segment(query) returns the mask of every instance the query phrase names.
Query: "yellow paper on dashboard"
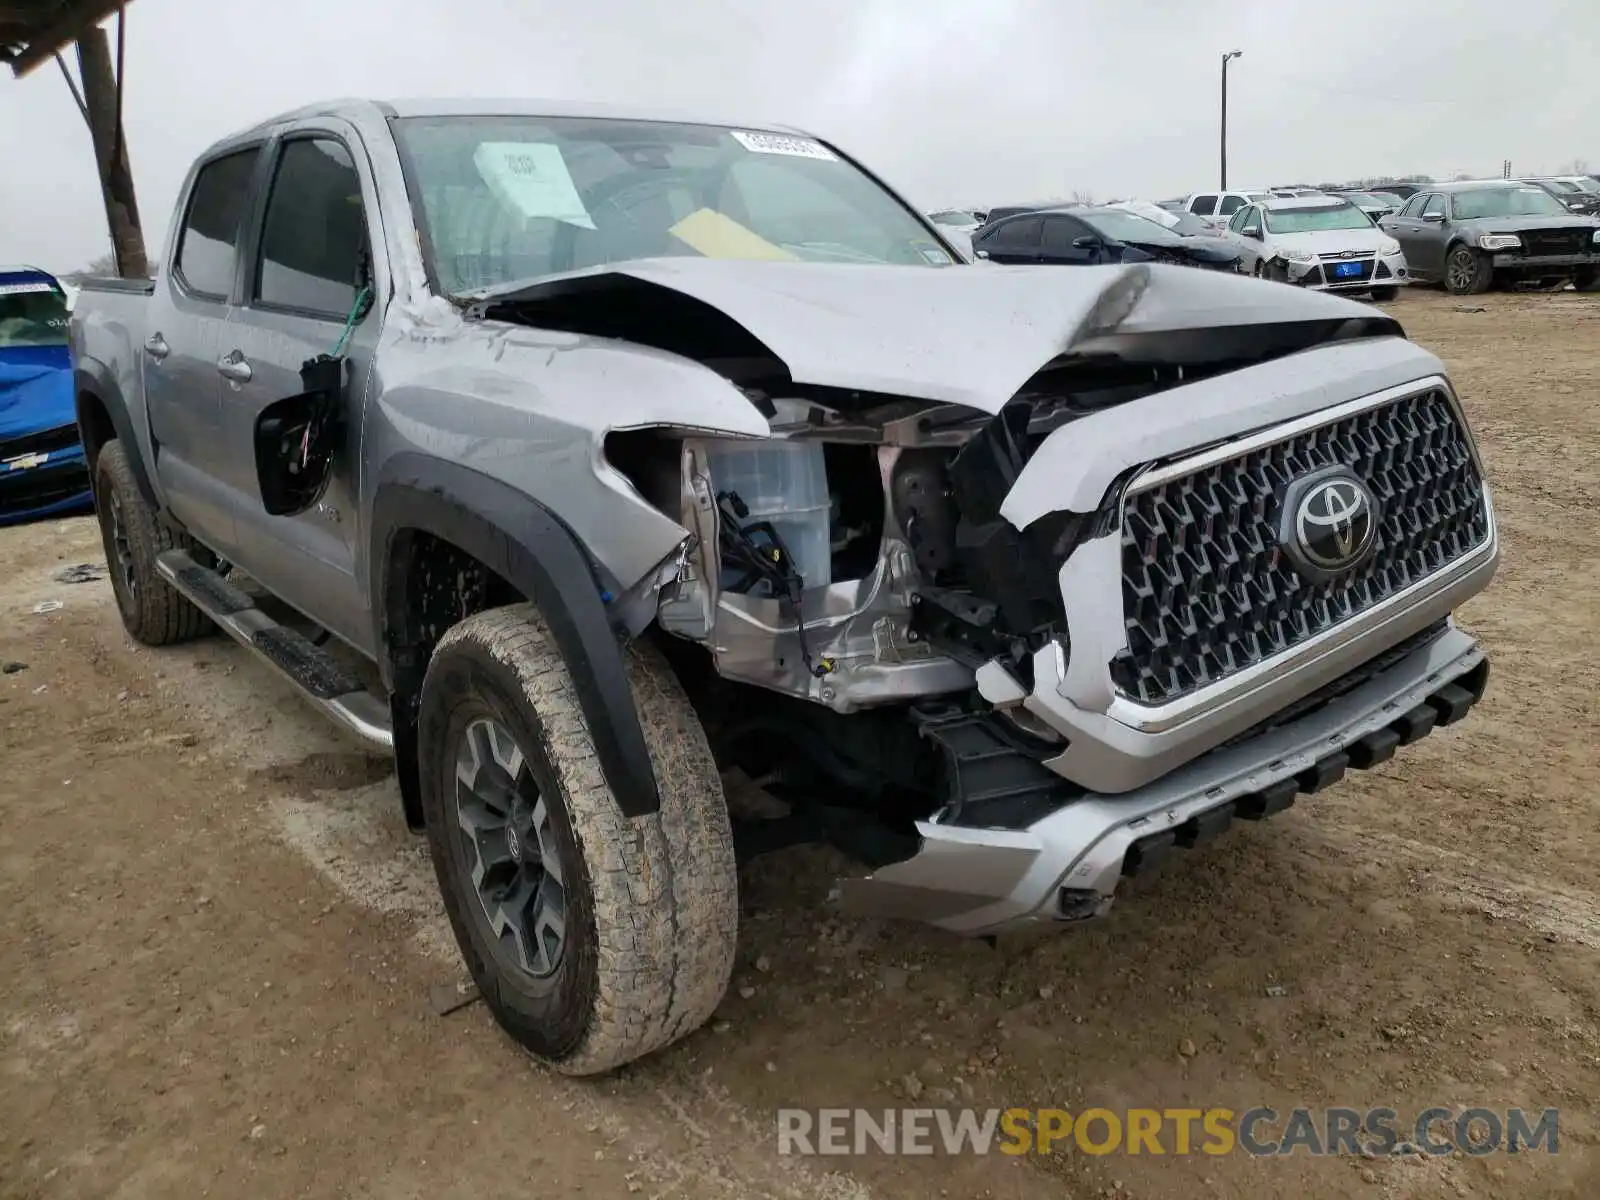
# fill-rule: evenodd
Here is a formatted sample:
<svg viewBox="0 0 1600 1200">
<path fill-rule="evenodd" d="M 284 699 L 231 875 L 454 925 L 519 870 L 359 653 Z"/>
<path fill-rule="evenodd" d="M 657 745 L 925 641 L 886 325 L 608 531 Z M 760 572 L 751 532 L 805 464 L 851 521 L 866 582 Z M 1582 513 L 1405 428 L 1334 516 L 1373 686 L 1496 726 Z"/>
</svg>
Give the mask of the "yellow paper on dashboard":
<svg viewBox="0 0 1600 1200">
<path fill-rule="evenodd" d="M 700 208 L 680 221 L 669 230 L 676 238 L 706 257 L 720 259 L 746 259 L 780 261 L 794 261 L 796 256 L 761 237 L 736 221 L 715 210 Z"/>
</svg>

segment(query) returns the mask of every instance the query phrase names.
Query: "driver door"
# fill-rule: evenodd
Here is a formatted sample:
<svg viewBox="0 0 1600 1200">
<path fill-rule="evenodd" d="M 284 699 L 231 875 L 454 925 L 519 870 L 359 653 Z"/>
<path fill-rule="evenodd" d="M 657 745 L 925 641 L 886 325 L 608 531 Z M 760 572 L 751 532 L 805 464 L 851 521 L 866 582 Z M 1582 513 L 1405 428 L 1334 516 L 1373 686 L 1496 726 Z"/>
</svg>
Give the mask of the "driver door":
<svg viewBox="0 0 1600 1200">
<path fill-rule="evenodd" d="M 1056 265 L 1091 265 L 1103 261 L 1103 242 L 1088 226 L 1070 217 L 1054 215 L 1044 218 L 1041 252 L 1041 262 Z"/>
<path fill-rule="evenodd" d="M 1420 219 L 1416 222 L 1413 239 L 1414 251 L 1410 245 L 1405 248 L 1408 265 L 1414 270 L 1419 270 L 1429 278 L 1442 278 L 1446 253 L 1451 236 L 1447 197 L 1441 193 L 1431 193 L 1426 198 L 1420 212 Z"/>
</svg>

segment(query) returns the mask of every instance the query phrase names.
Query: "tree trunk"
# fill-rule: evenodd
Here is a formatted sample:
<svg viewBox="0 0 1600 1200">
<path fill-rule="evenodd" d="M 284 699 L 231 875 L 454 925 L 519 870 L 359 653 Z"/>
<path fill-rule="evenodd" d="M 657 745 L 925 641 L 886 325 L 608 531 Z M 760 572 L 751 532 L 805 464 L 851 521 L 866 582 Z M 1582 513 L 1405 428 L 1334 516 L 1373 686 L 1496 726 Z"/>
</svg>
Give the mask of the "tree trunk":
<svg viewBox="0 0 1600 1200">
<path fill-rule="evenodd" d="M 85 105 L 118 273 L 123 278 L 148 278 L 149 270 L 125 137 L 119 136 L 117 90 L 108 37 L 103 28 L 91 27 L 80 36 L 77 45 Z"/>
</svg>

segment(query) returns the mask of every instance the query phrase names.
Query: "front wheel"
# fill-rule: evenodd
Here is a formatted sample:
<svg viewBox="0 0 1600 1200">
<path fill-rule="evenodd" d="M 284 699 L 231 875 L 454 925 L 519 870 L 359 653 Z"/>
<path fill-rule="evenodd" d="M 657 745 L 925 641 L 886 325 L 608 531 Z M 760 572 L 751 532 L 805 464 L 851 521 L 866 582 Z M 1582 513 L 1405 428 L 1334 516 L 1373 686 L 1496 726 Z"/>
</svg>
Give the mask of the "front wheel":
<svg viewBox="0 0 1600 1200">
<path fill-rule="evenodd" d="M 1449 252 L 1446 262 L 1444 283 L 1448 292 L 1454 295 L 1477 295 L 1489 290 L 1493 276 L 1493 265 L 1489 257 L 1468 246 L 1458 245 Z"/>
<path fill-rule="evenodd" d="M 1600 291 L 1600 268 L 1593 266 L 1586 266 L 1575 269 L 1572 280 L 1574 288 L 1581 292 L 1591 292 Z"/>
<path fill-rule="evenodd" d="M 1370 294 L 1373 301 L 1379 303 L 1385 303 L 1393 301 L 1398 298 L 1399 290 L 1397 286 L 1374 287 Z"/>
<path fill-rule="evenodd" d="M 659 812 L 635 818 L 624 817 L 608 787 L 568 669 L 542 619 L 530 604 L 476 614 L 450 629 L 439 642 L 426 672 L 419 716 L 419 769 L 430 850 L 446 908 L 466 965 L 495 1018 L 511 1037 L 562 1074 L 598 1074 L 671 1043 L 702 1025 L 720 1002 L 731 974 L 737 935 L 737 877 L 729 819 L 720 776 L 703 730 L 670 668 L 652 646 L 636 643 L 625 652 L 634 705 L 648 745 L 661 803 Z"/>
</svg>

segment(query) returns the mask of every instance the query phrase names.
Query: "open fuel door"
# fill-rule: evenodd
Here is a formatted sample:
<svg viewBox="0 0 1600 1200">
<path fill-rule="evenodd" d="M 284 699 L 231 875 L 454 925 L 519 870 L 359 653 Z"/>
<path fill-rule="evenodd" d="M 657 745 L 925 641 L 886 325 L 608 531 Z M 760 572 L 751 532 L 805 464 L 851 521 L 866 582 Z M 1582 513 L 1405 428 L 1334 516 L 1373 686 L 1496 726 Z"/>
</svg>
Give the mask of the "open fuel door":
<svg viewBox="0 0 1600 1200">
<path fill-rule="evenodd" d="M 313 507 L 324 494 L 345 439 L 344 393 L 348 380 L 348 359 L 323 354 L 306 361 L 299 372 L 303 391 L 267 405 L 258 415 L 254 433 L 254 451 L 260 492 L 266 512 L 276 516 L 296 515 Z"/>
</svg>

